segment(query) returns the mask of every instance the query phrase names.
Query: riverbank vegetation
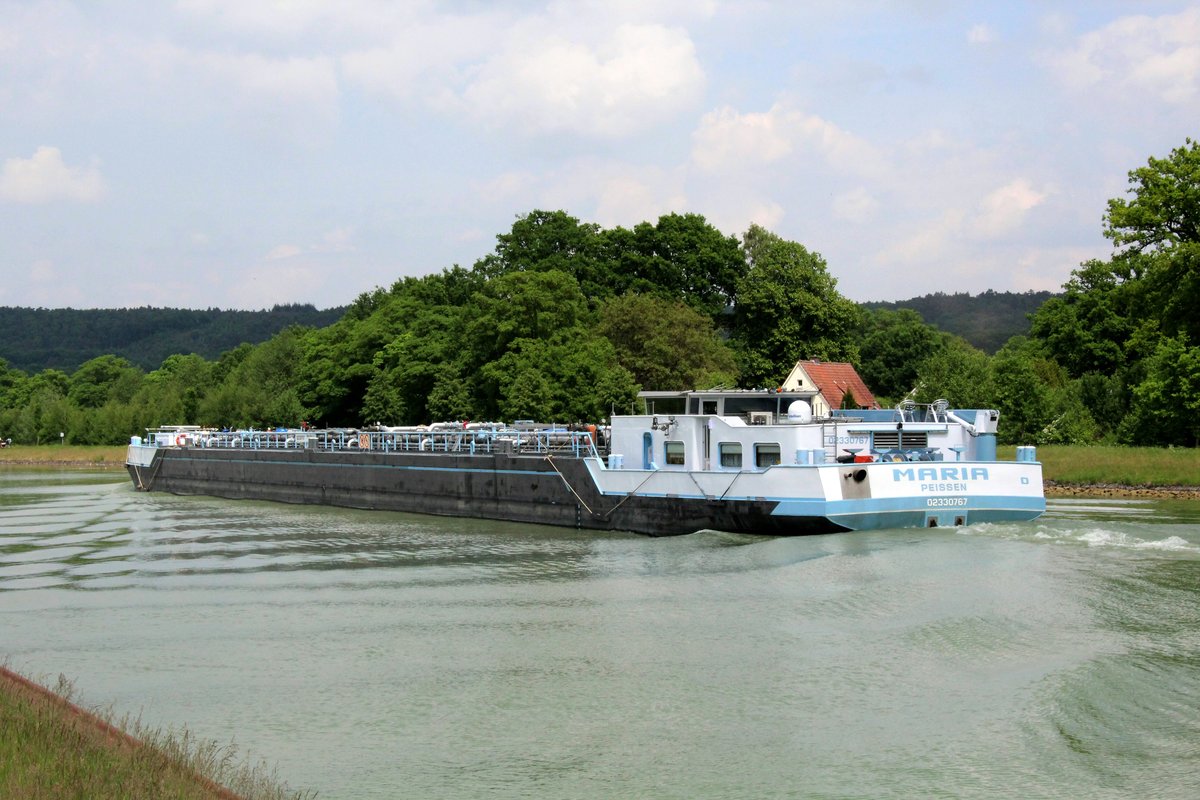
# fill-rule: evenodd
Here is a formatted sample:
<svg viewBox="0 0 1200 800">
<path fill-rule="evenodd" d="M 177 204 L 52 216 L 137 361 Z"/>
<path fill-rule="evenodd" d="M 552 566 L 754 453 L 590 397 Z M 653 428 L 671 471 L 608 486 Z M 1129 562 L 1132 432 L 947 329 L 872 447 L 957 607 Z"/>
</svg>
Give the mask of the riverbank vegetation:
<svg viewBox="0 0 1200 800">
<path fill-rule="evenodd" d="M 558 211 L 535 211 L 519 218 L 469 270 L 458 265 L 362 294 L 337 321 L 323 327 L 292 326 L 259 345 L 240 344 L 211 359 L 195 353 L 172 354 L 149 372 L 116 355 L 98 355 L 69 374 L 51 368 L 28 374 L 0 361 L 0 436 L 19 444 L 116 444 L 161 423 L 233 426 L 413 424 L 447 419 L 596 421 L 633 406 L 638 388 L 665 390 L 715 386 L 776 387 L 798 359 L 850 361 L 883 403 L 946 398 L 954 408 L 999 408 L 1001 442 L 1044 445 L 1085 444 L 1195 447 L 1200 441 L 1200 174 L 1200 145 L 1190 141 L 1129 174 L 1131 196 L 1109 201 L 1103 231 L 1115 244 L 1111 259 L 1083 264 L 1062 289 L 1034 312 L 1029 335 L 1011 337 L 993 356 L 929 324 L 912 310 L 867 309 L 842 297 L 820 253 L 754 225 L 740 237 L 725 235 L 697 214 L 669 214 L 634 227 L 605 229 Z"/>
<path fill-rule="evenodd" d="M 73 686 L 61 676 L 53 692 L 6 669 L 0 669 L 0 794 L 9 800 L 71 798 L 103 800 L 122 798 L 178 798 L 182 800 L 297 800 L 315 795 L 288 790 L 263 763 L 253 763 L 241 758 L 235 746 L 197 739 L 186 729 L 164 731 L 143 726 L 139 720 L 126 718 L 115 724 L 109 713 L 87 711 L 72 702 Z"/>
</svg>

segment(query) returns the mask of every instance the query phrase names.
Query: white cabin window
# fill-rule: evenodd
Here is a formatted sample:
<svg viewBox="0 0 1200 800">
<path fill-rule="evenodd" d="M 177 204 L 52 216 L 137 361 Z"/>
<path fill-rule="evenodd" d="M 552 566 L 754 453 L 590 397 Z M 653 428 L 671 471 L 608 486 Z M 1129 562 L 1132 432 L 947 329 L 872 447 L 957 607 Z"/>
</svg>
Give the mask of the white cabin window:
<svg viewBox="0 0 1200 800">
<path fill-rule="evenodd" d="M 722 468 L 733 468 L 740 469 L 742 466 L 742 447 L 741 443 L 733 442 L 723 442 L 718 444 L 719 454 L 719 463 Z"/>
<path fill-rule="evenodd" d="M 684 442 L 680 441 L 667 441 L 665 444 L 665 463 L 668 465 L 685 465 L 685 453 Z"/>
<path fill-rule="evenodd" d="M 780 445 L 776 443 L 760 443 L 754 445 L 755 453 L 755 463 L 757 467 L 762 468 L 780 464 L 781 463 L 780 450 Z"/>
</svg>

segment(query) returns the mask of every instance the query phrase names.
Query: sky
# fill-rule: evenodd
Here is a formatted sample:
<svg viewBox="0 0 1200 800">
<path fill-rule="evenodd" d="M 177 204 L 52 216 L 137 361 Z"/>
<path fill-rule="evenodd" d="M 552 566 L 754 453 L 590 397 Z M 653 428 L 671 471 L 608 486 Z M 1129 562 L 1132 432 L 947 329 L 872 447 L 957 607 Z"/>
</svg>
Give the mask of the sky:
<svg viewBox="0 0 1200 800">
<path fill-rule="evenodd" d="M 292 302 L 332 308 L 399 279 L 474 264 L 521 215 L 555 208 L 605 228 L 633 226 L 671 212 L 701 214 L 723 233 L 740 237 L 753 222 L 822 255 L 842 294 L 856 301 L 899 300 L 935 292 L 1058 290 L 1081 262 L 1112 255 L 1102 225 L 1108 199 L 1128 196 L 1128 172 L 1200 136 L 1200 3 L 1162 1 L 748 0 L 421 1 L 344 0 L 0 1 L 0 306 L 93 308 L 152 307 L 259 309 Z"/>
</svg>

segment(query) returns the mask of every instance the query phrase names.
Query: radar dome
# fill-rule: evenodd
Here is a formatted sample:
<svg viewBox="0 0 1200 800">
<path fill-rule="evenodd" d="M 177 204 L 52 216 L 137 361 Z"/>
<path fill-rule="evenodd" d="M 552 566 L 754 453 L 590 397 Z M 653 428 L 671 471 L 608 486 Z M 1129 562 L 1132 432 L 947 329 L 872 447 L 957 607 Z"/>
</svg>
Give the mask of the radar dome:
<svg viewBox="0 0 1200 800">
<path fill-rule="evenodd" d="M 812 420 L 812 412 L 810 404 L 804 400 L 795 400 L 788 406 L 787 413 L 788 420 L 792 422 L 807 423 Z"/>
</svg>

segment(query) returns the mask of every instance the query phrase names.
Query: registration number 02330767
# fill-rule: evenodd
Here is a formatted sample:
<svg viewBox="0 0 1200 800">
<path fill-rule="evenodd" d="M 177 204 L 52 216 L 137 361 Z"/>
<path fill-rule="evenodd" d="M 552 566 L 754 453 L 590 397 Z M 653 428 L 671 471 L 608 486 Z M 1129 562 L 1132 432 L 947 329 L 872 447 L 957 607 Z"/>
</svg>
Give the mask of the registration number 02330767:
<svg viewBox="0 0 1200 800">
<path fill-rule="evenodd" d="M 932 497 L 927 499 L 927 507 L 963 507 L 967 505 L 967 498 L 963 497 Z"/>
</svg>

